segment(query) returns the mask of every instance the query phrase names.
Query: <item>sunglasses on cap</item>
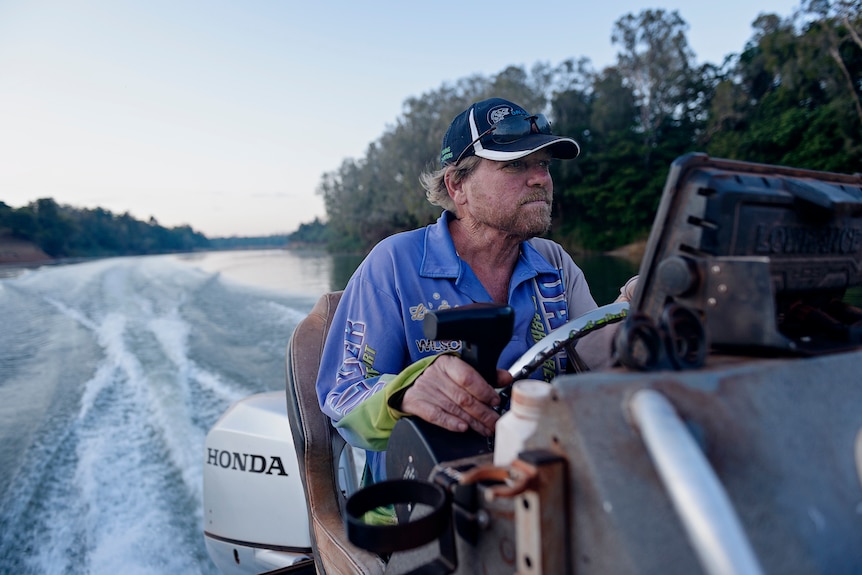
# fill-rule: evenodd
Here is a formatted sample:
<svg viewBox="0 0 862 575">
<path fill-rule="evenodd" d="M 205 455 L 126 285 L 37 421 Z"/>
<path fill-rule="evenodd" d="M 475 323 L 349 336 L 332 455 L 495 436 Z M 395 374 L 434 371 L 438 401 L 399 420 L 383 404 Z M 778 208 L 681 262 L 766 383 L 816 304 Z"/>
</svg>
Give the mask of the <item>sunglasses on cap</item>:
<svg viewBox="0 0 862 575">
<path fill-rule="evenodd" d="M 533 133 L 551 135 L 550 121 L 542 114 L 528 116 L 524 115 L 508 115 L 493 125 L 467 145 L 452 165 L 457 165 L 474 145 L 484 138 L 490 136 L 492 141 L 497 144 L 505 144 L 514 142 Z"/>
</svg>

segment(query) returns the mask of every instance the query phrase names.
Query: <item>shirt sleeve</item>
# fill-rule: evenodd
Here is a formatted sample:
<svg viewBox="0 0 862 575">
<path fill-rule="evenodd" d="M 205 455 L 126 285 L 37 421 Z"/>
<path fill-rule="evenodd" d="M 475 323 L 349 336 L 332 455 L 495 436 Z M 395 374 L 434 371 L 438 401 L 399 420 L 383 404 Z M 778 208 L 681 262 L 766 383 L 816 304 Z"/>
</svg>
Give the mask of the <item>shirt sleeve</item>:
<svg viewBox="0 0 862 575">
<path fill-rule="evenodd" d="M 346 287 L 336 311 L 322 354 L 316 389 L 321 409 L 333 422 L 345 439 L 354 446 L 378 451 L 384 449 L 395 421 L 404 414 L 388 407 L 387 399 L 393 394 L 411 384 L 431 362 L 413 362 L 408 349 L 406 321 L 391 270 L 395 262 L 389 249 L 375 249 L 362 263 Z"/>
<path fill-rule="evenodd" d="M 406 362 L 407 353 L 405 349 L 400 307 L 392 297 L 367 281 L 361 272 L 346 287 L 333 319 L 332 326 L 325 342 L 316 386 L 321 408 L 333 421 L 337 421 L 385 384 L 386 378 L 380 379 L 385 374 L 393 375 L 399 372 Z"/>
<path fill-rule="evenodd" d="M 392 399 L 411 385 L 438 356 L 429 356 L 415 362 L 393 377 L 383 375 L 379 380 L 382 384 L 377 392 L 369 396 L 343 416 L 335 425 L 350 444 L 356 447 L 374 451 L 383 451 L 387 449 L 390 435 L 397 420 L 407 414 L 392 406 Z"/>
</svg>

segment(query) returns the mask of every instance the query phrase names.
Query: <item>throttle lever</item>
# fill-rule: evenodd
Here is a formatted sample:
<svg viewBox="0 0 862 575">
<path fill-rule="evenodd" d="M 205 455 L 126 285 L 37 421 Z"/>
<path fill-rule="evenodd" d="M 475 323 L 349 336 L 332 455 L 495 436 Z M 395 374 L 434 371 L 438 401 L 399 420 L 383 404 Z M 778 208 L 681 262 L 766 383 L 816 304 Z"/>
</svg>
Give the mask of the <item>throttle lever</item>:
<svg viewBox="0 0 862 575">
<path fill-rule="evenodd" d="M 514 309 L 508 305 L 488 303 L 475 303 L 453 308 L 431 312 L 425 315 L 423 322 L 423 331 L 426 338 L 437 340 L 461 340 L 461 358 L 477 370 L 490 385 L 497 387 L 497 362 L 502 351 L 512 338 L 514 326 Z"/>
</svg>

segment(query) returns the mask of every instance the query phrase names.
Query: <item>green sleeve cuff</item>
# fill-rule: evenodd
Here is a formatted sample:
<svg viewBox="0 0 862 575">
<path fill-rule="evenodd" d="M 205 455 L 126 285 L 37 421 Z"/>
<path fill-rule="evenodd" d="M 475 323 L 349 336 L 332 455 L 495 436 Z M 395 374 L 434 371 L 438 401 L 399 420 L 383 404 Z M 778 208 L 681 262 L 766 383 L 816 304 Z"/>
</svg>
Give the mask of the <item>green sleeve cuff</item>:
<svg viewBox="0 0 862 575">
<path fill-rule="evenodd" d="M 359 448 L 375 451 L 385 451 L 393 428 L 398 419 L 408 414 L 390 406 L 390 400 L 396 398 L 395 403 L 400 405 L 400 399 L 404 392 L 440 355 L 434 355 L 419 360 L 408 366 L 384 385 L 382 389 L 363 401 L 333 425 L 344 433 L 348 442 Z"/>
</svg>

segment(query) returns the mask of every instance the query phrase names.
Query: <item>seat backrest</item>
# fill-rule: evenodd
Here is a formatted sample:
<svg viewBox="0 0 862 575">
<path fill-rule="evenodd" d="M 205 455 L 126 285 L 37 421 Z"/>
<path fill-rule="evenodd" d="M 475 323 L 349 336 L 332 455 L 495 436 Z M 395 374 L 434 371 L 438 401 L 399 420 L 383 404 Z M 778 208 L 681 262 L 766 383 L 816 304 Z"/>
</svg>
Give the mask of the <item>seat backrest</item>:
<svg viewBox="0 0 862 575">
<path fill-rule="evenodd" d="M 330 420 L 320 409 L 315 388 L 323 346 L 342 292 L 324 293 L 307 316 L 299 323 L 288 343 L 286 357 L 286 374 L 287 408 L 303 486 L 305 491 L 317 572 L 329 575 L 383 574 L 384 563 L 377 555 L 353 546 L 346 538 L 342 515 L 344 496 L 338 484 L 338 461 L 345 442 L 332 426 Z"/>
</svg>

